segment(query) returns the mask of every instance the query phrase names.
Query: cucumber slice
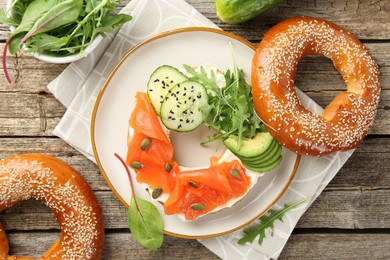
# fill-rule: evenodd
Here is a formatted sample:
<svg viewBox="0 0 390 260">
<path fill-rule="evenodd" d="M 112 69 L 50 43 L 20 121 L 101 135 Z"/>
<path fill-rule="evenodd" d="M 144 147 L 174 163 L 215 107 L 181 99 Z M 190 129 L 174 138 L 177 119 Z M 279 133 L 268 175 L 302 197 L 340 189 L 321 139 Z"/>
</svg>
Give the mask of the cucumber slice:
<svg viewBox="0 0 390 260">
<path fill-rule="evenodd" d="M 267 132 L 259 132 L 251 139 L 243 139 L 242 143 L 240 148 L 238 148 L 238 138 L 236 137 L 230 137 L 225 140 L 224 141 L 225 146 L 235 154 L 239 157 L 241 156 L 246 157 L 253 157 L 258 156 L 265 152 L 272 143 L 273 137 Z"/>
<path fill-rule="evenodd" d="M 160 113 L 160 117 L 163 123 L 168 129 L 180 132 L 186 132 L 194 130 L 203 122 L 204 118 L 203 113 L 200 108 L 208 104 L 208 96 L 205 87 L 197 81 L 185 81 L 178 84 L 169 90 L 162 103 Z"/>
<path fill-rule="evenodd" d="M 177 84 L 189 79 L 177 69 L 168 65 L 164 65 L 157 68 L 151 75 L 147 85 L 147 93 L 152 105 L 155 110 L 155 112 L 159 115 L 162 103 L 164 98 L 170 89 Z"/>
</svg>

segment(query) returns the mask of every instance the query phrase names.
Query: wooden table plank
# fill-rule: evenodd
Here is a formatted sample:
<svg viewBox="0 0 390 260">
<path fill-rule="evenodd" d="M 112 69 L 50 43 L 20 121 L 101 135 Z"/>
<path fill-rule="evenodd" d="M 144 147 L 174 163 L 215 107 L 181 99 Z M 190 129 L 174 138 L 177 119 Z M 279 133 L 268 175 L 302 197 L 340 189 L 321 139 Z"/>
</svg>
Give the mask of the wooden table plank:
<svg viewBox="0 0 390 260">
<path fill-rule="evenodd" d="M 286 246 L 279 259 L 357 259 L 352 256 L 358 256 L 359 259 L 390 259 L 390 251 L 384 245 L 390 245 L 390 234 L 385 234 L 367 233 L 363 234 L 347 233 L 325 233 L 319 234 L 314 234 L 310 233 L 300 234 L 293 234 Z M 138 244 L 134 240 L 128 232 L 110 232 L 106 234 L 105 244 L 102 259 L 205 259 L 209 260 L 220 259 L 195 240 L 187 240 L 166 236 L 164 242 L 163 247 L 156 251 L 151 251 L 145 250 Z M 38 257 L 58 238 L 59 233 L 35 232 L 33 233 L 9 233 L 9 237 L 11 252 L 15 254 L 20 254 Z"/>
<path fill-rule="evenodd" d="M 359 37 L 360 39 L 369 40 L 373 39 L 378 40 L 386 40 L 390 39 L 388 32 L 390 30 L 389 19 L 390 5 L 388 0 L 370 0 L 362 1 L 354 0 L 350 1 L 308 0 L 290 0 L 286 1 L 275 8 L 264 13 L 258 17 L 250 21 L 240 25 L 231 25 L 223 23 L 216 17 L 214 6 L 214 0 L 185 0 L 199 11 L 224 30 L 230 31 L 242 36 L 250 40 L 258 40 L 260 36 L 274 24 L 288 18 L 301 15 L 319 17 L 330 20 L 346 28 Z M 8 27 L 0 24 L 0 40 L 5 40 L 8 33 Z M 122 0 L 115 10 L 119 10 L 131 0 Z M 6 0 L 1 0 L 0 7 L 5 7 Z"/>
<path fill-rule="evenodd" d="M 361 1 L 340 1 L 318 0 L 314 1 L 308 0 L 289 0 L 284 2 L 274 9 L 266 11 L 258 17 L 250 21 L 240 25 L 230 25 L 220 22 L 214 11 L 213 0 L 186 0 L 216 24 L 225 30 L 233 32 L 250 40 L 257 40 L 259 36 L 264 34 L 272 25 L 285 19 L 296 16 L 307 16 L 320 17 L 334 22 L 346 28 L 361 39 L 379 39 L 383 40 L 388 39 L 390 35 L 387 33 L 390 29 L 389 18 L 390 6 L 389 1 L 379 1 L 375 0 Z"/>
<path fill-rule="evenodd" d="M 321 195 L 306 212 L 300 220 L 296 228 L 326 228 L 349 229 L 385 229 L 390 228 L 390 206 L 388 202 L 390 198 L 389 194 L 388 189 L 355 189 L 325 190 Z M 29 200 L 21 203 L 0 213 L 0 218 L 6 230 L 48 230 L 59 229 L 58 225 L 47 207 L 41 203 L 33 200 Z M 127 228 L 127 210 L 110 191 L 95 191 L 95 194 L 103 210 L 106 229 L 123 229 Z"/>
</svg>

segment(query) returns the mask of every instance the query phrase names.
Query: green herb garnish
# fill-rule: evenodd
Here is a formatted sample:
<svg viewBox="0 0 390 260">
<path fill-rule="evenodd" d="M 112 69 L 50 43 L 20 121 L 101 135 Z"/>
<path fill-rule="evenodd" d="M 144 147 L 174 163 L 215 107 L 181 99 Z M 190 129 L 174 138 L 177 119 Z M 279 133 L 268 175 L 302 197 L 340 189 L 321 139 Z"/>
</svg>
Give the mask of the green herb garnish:
<svg viewBox="0 0 390 260">
<path fill-rule="evenodd" d="M 147 248 L 151 250 L 156 250 L 162 246 L 164 236 L 163 229 L 163 224 L 162 219 L 157 208 L 150 202 L 140 198 L 136 195 L 131 175 L 129 169 L 122 158 L 118 154 L 114 154 L 121 162 L 125 168 L 129 179 L 132 194 L 132 198 L 128 210 L 128 222 L 129 228 L 133 235 L 136 240 L 142 245 Z"/>
<path fill-rule="evenodd" d="M 261 245 L 266 236 L 265 232 L 267 228 L 271 228 L 272 232 L 271 235 L 273 235 L 274 223 L 277 220 L 283 221 L 282 219 L 285 213 L 291 209 L 296 207 L 301 204 L 310 200 L 312 197 L 307 197 L 291 204 L 285 204 L 283 209 L 279 210 L 269 210 L 268 213 L 259 218 L 260 222 L 258 225 L 248 228 L 244 230 L 244 235 L 239 241 L 238 239 L 238 244 L 243 244 L 248 242 L 251 243 L 254 241 L 257 236 L 259 236 L 258 240 L 258 244 Z"/>
<path fill-rule="evenodd" d="M 6 68 L 6 53 L 7 47 L 13 55 L 20 50 L 22 46 L 26 47 L 24 51 L 33 52 L 54 56 L 67 56 L 76 53 L 80 53 L 91 43 L 95 40 L 98 35 L 104 35 L 128 21 L 133 17 L 123 14 L 111 15 L 118 0 L 37 0 L 33 1 L 29 0 L 15 0 L 8 11 L 0 10 L 0 22 L 16 27 L 14 31 L 10 34 L 3 51 L 3 65 L 6 77 L 9 82 L 11 81 Z M 11 9 L 14 15 L 7 17 Z"/>
<path fill-rule="evenodd" d="M 225 139 L 230 136 L 234 136 L 238 137 L 238 145 L 241 146 L 241 143 L 244 138 L 253 138 L 257 132 L 266 131 L 260 120 L 256 115 L 250 86 L 246 84 L 243 70 L 238 68 L 234 54 L 232 50 L 234 67 L 233 73 L 229 70 L 223 75 L 227 84 L 223 87 L 218 87 L 216 76 L 212 70 L 209 76 L 204 68 L 200 66 L 200 72 L 195 71 L 191 66 L 183 65 L 186 71 L 191 75 L 190 80 L 194 80 L 203 84 L 207 90 L 209 98 L 208 104 L 201 108 L 205 117 L 204 122 L 206 126 L 213 128 L 219 132 L 211 136 L 209 141 L 203 142 L 203 144 L 219 139 Z"/>
</svg>

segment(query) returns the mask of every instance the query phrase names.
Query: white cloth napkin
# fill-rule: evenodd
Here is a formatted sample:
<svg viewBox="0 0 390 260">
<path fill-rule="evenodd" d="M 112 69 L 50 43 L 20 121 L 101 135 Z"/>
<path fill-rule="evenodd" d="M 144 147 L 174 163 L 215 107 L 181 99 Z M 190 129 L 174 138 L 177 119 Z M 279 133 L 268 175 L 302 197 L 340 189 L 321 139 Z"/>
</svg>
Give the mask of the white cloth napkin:
<svg viewBox="0 0 390 260">
<path fill-rule="evenodd" d="M 59 136 L 78 150 L 91 160 L 95 162 L 90 139 L 90 124 L 92 112 L 96 98 L 106 78 L 123 55 L 140 42 L 160 32 L 176 28 L 192 26 L 211 27 L 217 28 L 214 24 L 202 15 L 198 11 L 183 0 L 132 0 L 121 12 L 133 15 L 133 20 L 125 25 L 117 32 L 108 35 L 94 52 L 82 60 L 70 64 L 63 73 L 50 83 L 48 88 L 68 109 L 64 116 L 54 131 L 55 135 Z M 311 201 L 289 211 L 284 216 L 284 222 L 276 221 L 273 236 L 269 233 L 261 246 L 256 241 L 252 244 L 240 245 L 236 242 L 243 236 L 243 230 L 239 230 L 230 234 L 215 238 L 198 240 L 222 259 L 264 259 L 277 258 L 282 250 L 296 224 L 301 216 L 343 165 L 352 153 L 352 151 L 319 158 L 303 157 L 296 176 L 289 188 L 272 209 L 281 209 L 285 203 L 291 203 L 312 195 Z M 307 108 L 318 111 L 322 111 L 320 107 L 304 94 L 298 90 L 302 102 Z"/>
</svg>

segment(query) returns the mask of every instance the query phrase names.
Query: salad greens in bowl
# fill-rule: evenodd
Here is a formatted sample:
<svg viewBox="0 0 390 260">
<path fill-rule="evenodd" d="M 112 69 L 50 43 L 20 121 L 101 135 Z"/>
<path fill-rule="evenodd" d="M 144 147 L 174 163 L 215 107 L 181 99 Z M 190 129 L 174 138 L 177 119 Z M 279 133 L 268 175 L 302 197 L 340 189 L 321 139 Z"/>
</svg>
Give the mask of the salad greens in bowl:
<svg viewBox="0 0 390 260">
<path fill-rule="evenodd" d="M 7 5 L 7 10 L 0 9 L 0 22 L 9 25 L 11 30 L 3 52 L 3 65 L 6 65 L 6 51 L 9 50 L 11 54 L 16 54 L 18 51 L 29 52 L 39 59 L 53 63 L 67 63 L 80 59 L 84 57 L 95 48 L 106 34 L 121 26 L 126 22 L 133 18 L 126 14 L 114 14 L 114 10 L 115 4 L 119 3 L 119 0 L 8 0 Z M 7 80 L 9 78 L 6 72 Z"/>
</svg>

